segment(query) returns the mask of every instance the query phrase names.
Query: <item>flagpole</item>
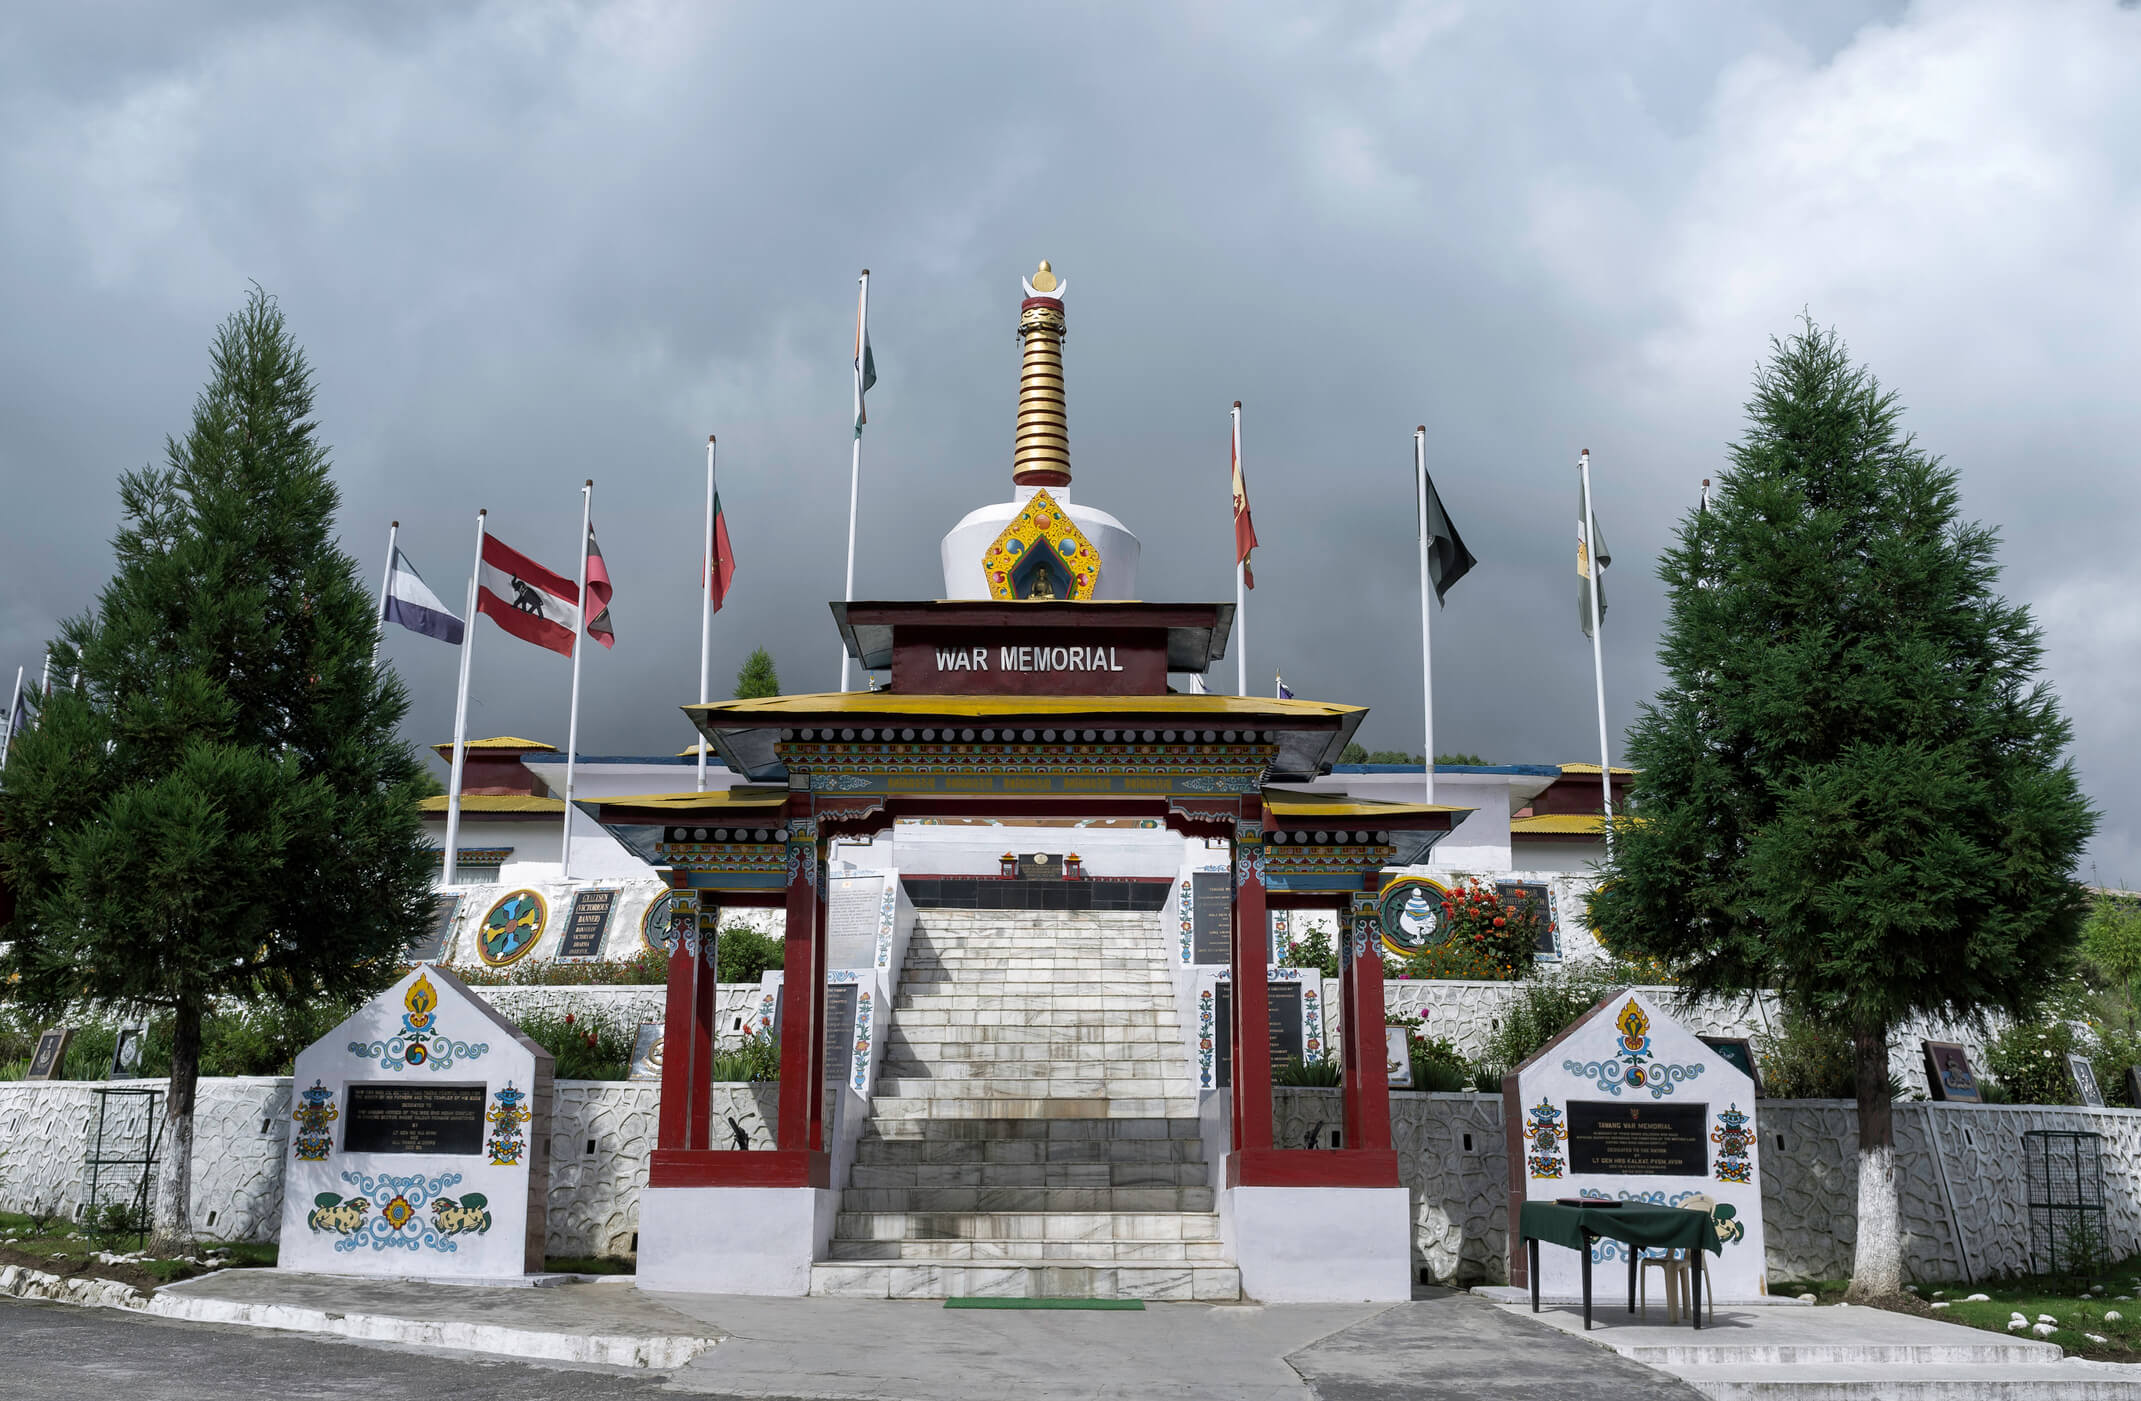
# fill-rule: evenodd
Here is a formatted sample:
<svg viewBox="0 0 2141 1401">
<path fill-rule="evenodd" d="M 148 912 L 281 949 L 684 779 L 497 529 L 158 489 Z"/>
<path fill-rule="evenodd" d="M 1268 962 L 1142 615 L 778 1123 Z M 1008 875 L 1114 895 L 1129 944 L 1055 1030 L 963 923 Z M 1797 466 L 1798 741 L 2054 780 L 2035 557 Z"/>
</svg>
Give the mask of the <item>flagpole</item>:
<svg viewBox="0 0 2141 1401">
<path fill-rule="evenodd" d="M 375 613 L 375 638 L 371 661 L 375 667 L 384 635 L 385 608 L 395 563 L 398 535 L 398 520 L 390 523 L 390 534 L 386 566 L 383 576 L 378 608 Z"/>
<path fill-rule="evenodd" d="M 1415 435 L 1416 483 L 1422 636 L 1424 772 L 1425 804 L 1435 804 L 1435 753 L 1433 733 L 1432 698 L 1430 579 L 1429 560 L 1430 544 L 1427 519 L 1426 476 L 1424 461 L 1425 426 L 1420 424 Z"/>
<path fill-rule="evenodd" d="M 591 530 L 591 501 L 592 479 L 586 479 L 583 488 L 583 516 L 579 551 L 578 598 L 579 612 L 574 629 L 563 825 L 561 840 L 561 878 L 570 880 L 571 825 L 577 743 L 577 728 L 583 642 L 587 629 L 588 541 Z"/>
<path fill-rule="evenodd" d="M 715 435 L 710 434 L 707 441 L 706 494 L 704 542 L 704 567 L 702 581 L 701 662 L 699 680 L 699 702 L 702 706 L 710 702 L 710 629 L 712 612 L 711 591 L 716 575 L 717 563 L 714 559 Z M 709 743 L 702 732 L 697 741 L 697 791 L 706 791 L 706 753 Z"/>
<path fill-rule="evenodd" d="M 1247 696 L 1246 621 L 1246 564 L 1237 557 L 1236 584 L 1235 646 L 1237 653 L 1237 695 Z M 1236 470 L 1241 473 L 1240 451 L 1241 403 L 1236 400 L 1230 412 L 1233 451 Z"/>
<path fill-rule="evenodd" d="M 7 759 L 11 752 L 13 739 L 15 738 L 16 718 L 18 711 L 26 668 L 18 665 L 18 673 L 7 711 L 5 736 L 0 738 L 0 768 L 4 768 Z"/>
<path fill-rule="evenodd" d="M 457 692 L 453 749 L 451 758 L 442 884 L 449 887 L 457 883 L 457 848 L 466 739 L 466 721 L 471 669 L 471 649 L 477 621 L 476 605 L 486 525 L 486 510 L 478 510 L 475 553 L 469 578 Z"/>
<path fill-rule="evenodd" d="M 1591 492 L 1588 448 L 1580 453 L 1579 468 L 1585 516 L 1585 557 L 1591 583 L 1588 591 L 1597 706 L 1599 739 L 1601 748 L 1602 826 L 1608 860 L 1612 849 L 1611 820 L 1612 811 L 1610 755 L 1602 663 L 1602 572 Z"/>
<path fill-rule="evenodd" d="M 857 363 L 855 385 L 856 428 L 851 457 L 851 490 L 844 601 L 853 602 L 857 512 L 859 501 L 859 463 L 863 393 L 860 363 L 867 341 L 867 306 L 869 269 L 863 269 L 859 277 L 858 326 L 856 348 Z M 850 690 L 851 660 L 843 641 L 841 661 L 841 691 Z"/>
</svg>

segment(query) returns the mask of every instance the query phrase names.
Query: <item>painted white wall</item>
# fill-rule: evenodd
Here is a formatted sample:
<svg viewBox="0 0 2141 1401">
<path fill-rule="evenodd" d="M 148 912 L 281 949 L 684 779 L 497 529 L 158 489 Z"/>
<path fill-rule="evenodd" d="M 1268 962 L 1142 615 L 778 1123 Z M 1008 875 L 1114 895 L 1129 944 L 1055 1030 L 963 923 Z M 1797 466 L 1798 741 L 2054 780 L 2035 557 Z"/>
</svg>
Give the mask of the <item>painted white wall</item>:
<svg viewBox="0 0 2141 1401">
<path fill-rule="evenodd" d="M 1173 877 L 1182 866 L 1187 839 L 1162 827 L 1132 829 L 1044 827 L 1009 822 L 984 826 L 942 826 L 903 821 L 877 837 L 876 852 L 890 848 L 886 862 L 910 877 L 949 875 L 998 875 L 1004 852 L 1078 854 L 1088 877 Z M 849 854 L 856 849 L 842 848 L 851 860 L 865 861 L 865 857 Z"/>
<path fill-rule="evenodd" d="M 795 1297 L 809 1294 L 811 1265 L 829 1232 L 839 1193 L 816 1188 L 649 1188 L 641 1192 L 639 1220 L 640 1247 L 635 1281 L 639 1290 Z"/>
<path fill-rule="evenodd" d="M 1411 1252 L 1408 1191 L 1405 1187 L 1369 1188 L 1236 1187 L 1223 1193 L 1244 1295 L 1268 1303 L 1305 1302 L 1408 1301 L 1411 1297 Z"/>
<path fill-rule="evenodd" d="M 943 538 L 940 549 L 946 600 L 986 600 L 993 597 L 981 563 L 989 547 L 1039 488 L 1018 486 L 1011 501 L 993 503 L 971 511 Z M 1138 538 L 1109 513 L 1073 502 L 1070 486 L 1048 488 L 1051 497 L 1061 505 L 1100 554 L 1102 565 L 1093 596 L 1097 600 L 1135 600 L 1141 547 Z"/>
</svg>

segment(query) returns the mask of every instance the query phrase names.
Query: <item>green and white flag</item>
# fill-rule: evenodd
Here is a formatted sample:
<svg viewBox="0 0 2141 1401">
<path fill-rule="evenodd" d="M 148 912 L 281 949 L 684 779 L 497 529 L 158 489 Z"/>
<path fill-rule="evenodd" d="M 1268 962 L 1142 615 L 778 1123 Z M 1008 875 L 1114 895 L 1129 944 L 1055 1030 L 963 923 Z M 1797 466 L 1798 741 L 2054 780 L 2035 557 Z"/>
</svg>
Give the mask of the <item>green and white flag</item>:
<svg viewBox="0 0 2141 1401">
<path fill-rule="evenodd" d="M 864 270 L 859 279 L 858 314 L 854 360 L 854 430 L 856 438 L 860 438 L 867 420 L 865 394 L 876 382 L 877 376 L 867 328 L 868 271 Z"/>
<path fill-rule="evenodd" d="M 1587 502 L 1584 490 L 1580 482 L 1577 522 L 1577 545 L 1576 566 L 1579 577 L 1579 619 L 1584 636 L 1592 636 L 1592 591 L 1595 576 L 1590 562 L 1596 554 L 1597 617 L 1602 623 L 1607 607 L 1602 580 L 1603 570 L 1611 564 L 1610 551 L 1603 540 L 1602 530 L 1598 531 L 1595 552 L 1591 547 L 1587 529 Z M 1588 520 L 1595 525 L 1595 509 L 1588 512 Z"/>
</svg>

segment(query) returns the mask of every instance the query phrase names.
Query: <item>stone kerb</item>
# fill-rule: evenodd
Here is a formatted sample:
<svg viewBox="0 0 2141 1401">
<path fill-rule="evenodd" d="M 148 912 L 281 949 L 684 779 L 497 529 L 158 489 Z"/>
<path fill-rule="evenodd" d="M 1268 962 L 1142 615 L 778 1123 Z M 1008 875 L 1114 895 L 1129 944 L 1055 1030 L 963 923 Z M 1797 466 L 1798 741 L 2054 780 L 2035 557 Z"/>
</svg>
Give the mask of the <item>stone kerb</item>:
<svg viewBox="0 0 2141 1401">
<path fill-rule="evenodd" d="M 1504 1079 L 1504 1118 L 1512 1203 L 1580 1196 L 1673 1207 L 1707 1197 L 1724 1253 L 1704 1261 L 1718 1301 L 1760 1300 L 1768 1294 L 1760 1153 L 1753 1080 L 1668 1016 L 1657 1000 L 1635 990 L 1612 993 Z M 1580 1292 L 1580 1261 L 1573 1251 L 1541 1248 L 1542 1288 L 1558 1298 Z M 1602 1240 L 1591 1248 L 1595 1264 L 1625 1266 L 1629 1246 Z"/>
<path fill-rule="evenodd" d="M 326 1273 L 497 1278 L 542 1270 L 550 1176 L 552 1057 L 445 969 L 425 964 L 405 976 L 296 1058 L 279 1267 Z"/>
</svg>

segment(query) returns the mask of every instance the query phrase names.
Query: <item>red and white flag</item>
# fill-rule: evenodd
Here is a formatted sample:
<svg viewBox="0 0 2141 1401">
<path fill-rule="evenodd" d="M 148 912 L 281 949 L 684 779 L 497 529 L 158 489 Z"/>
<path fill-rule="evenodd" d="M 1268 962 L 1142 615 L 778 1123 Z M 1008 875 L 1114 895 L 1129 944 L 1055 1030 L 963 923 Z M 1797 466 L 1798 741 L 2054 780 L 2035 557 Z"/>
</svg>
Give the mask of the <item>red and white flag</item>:
<svg viewBox="0 0 2141 1401">
<path fill-rule="evenodd" d="M 1250 567 L 1250 556 L 1258 541 L 1253 524 L 1240 457 L 1239 411 L 1240 405 L 1237 400 L 1232 442 L 1232 491 L 1237 561 L 1243 572 L 1243 582 L 1247 588 L 1254 588 L 1253 572 Z"/>
<path fill-rule="evenodd" d="M 522 640 L 565 655 L 572 655 L 574 635 L 580 625 L 579 591 L 576 584 L 515 551 L 494 536 L 483 537 L 476 610 L 492 618 L 503 630 Z"/>
<path fill-rule="evenodd" d="M 604 560 L 590 522 L 586 546 L 586 564 L 587 596 L 596 615 L 587 624 L 588 635 L 606 648 L 614 646 L 614 631 L 608 607 L 613 591 Z"/>
</svg>

